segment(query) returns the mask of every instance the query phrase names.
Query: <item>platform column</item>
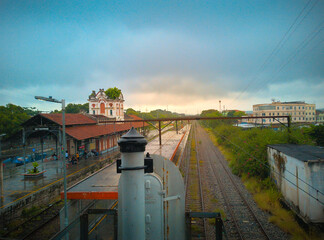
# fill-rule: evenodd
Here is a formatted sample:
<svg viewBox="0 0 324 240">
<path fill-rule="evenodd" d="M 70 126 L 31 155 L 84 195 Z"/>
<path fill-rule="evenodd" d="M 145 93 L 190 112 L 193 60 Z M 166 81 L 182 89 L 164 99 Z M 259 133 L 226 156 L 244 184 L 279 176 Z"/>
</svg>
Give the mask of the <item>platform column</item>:
<svg viewBox="0 0 324 240">
<path fill-rule="evenodd" d="M 119 194 L 119 202 L 122 204 L 119 207 L 118 221 L 121 221 L 121 236 L 118 236 L 118 239 L 145 239 L 145 200 L 144 177 L 144 153 L 147 142 L 143 136 L 141 135 L 132 127 L 131 130 L 121 137 L 117 144 L 120 146 L 121 158 L 121 165 L 118 170 L 121 170 L 120 184 L 121 194 Z"/>
</svg>

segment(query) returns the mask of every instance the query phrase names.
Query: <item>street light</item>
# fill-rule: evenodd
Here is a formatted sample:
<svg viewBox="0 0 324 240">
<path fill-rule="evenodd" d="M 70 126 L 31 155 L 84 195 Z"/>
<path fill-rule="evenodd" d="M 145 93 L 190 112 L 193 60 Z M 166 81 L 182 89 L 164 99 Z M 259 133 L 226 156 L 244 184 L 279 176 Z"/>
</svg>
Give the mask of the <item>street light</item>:
<svg viewBox="0 0 324 240">
<path fill-rule="evenodd" d="M 65 159 L 66 145 L 65 126 L 65 101 L 63 98 L 61 101 L 56 99 L 52 98 L 52 96 L 46 97 L 39 96 L 35 96 L 35 99 L 45 101 L 57 103 L 61 103 L 62 105 L 62 121 L 63 141 L 63 154 L 61 154 L 61 159 L 63 164 L 63 168 L 64 186 L 64 202 L 65 222 L 65 227 L 69 226 L 68 225 L 68 220 L 67 201 L 67 188 L 66 169 Z"/>
</svg>

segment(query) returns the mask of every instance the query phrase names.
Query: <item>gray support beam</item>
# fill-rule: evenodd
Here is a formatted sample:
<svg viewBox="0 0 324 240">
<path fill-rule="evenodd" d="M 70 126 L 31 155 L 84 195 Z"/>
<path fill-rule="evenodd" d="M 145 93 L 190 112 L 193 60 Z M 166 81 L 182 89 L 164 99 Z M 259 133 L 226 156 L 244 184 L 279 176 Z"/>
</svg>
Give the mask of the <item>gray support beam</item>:
<svg viewBox="0 0 324 240">
<path fill-rule="evenodd" d="M 80 215 L 80 240 L 88 240 L 88 215 L 87 213 Z"/>
<path fill-rule="evenodd" d="M 69 226 L 68 225 L 68 216 L 67 199 L 67 185 L 66 168 L 65 160 L 66 144 L 65 127 L 65 101 L 66 100 L 62 99 L 62 121 L 63 139 L 63 150 L 64 154 L 63 158 L 64 162 L 63 166 L 64 182 L 64 204 L 65 222 L 65 227 Z"/>
<path fill-rule="evenodd" d="M 222 240 L 222 234 L 223 228 L 222 230 L 223 225 L 222 220 L 220 217 L 216 217 L 218 218 L 215 218 L 215 234 L 216 240 Z"/>
<path fill-rule="evenodd" d="M 41 155 L 42 167 L 42 171 L 44 171 L 44 166 L 43 151 L 43 147 L 44 141 L 42 136 L 41 138 Z"/>
<path fill-rule="evenodd" d="M 26 155 L 26 139 L 25 130 L 23 127 L 23 133 L 22 131 L 23 135 L 23 150 L 24 164 L 24 173 L 26 173 L 26 159 L 25 161 Z"/>
<path fill-rule="evenodd" d="M 59 153 L 58 152 L 58 137 L 56 134 L 55 146 L 55 150 L 56 148 L 55 153 L 57 156 L 57 158 Z"/>
<path fill-rule="evenodd" d="M 0 138 L 0 185 L 1 197 L 0 195 L 1 199 L 1 206 L 3 206 L 4 202 L 4 189 L 3 178 L 4 180 L 3 175 L 3 163 L 1 159 L 2 152 L 1 151 L 1 135 Z"/>
<path fill-rule="evenodd" d="M 161 132 L 161 121 L 157 122 L 159 123 L 159 129 L 158 127 L 159 133 L 159 145 L 162 145 Z"/>
</svg>

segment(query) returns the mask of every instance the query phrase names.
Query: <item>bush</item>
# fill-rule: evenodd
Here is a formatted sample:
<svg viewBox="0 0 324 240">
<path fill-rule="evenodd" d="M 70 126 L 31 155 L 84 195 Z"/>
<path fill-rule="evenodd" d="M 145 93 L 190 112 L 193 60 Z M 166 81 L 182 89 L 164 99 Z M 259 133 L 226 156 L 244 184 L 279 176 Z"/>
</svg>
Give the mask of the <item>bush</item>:
<svg viewBox="0 0 324 240">
<path fill-rule="evenodd" d="M 234 174 L 241 176 L 245 174 L 248 176 L 255 176 L 261 179 L 266 179 L 269 175 L 269 167 L 267 159 L 267 145 L 276 144 L 292 143 L 297 144 L 313 144 L 312 140 L 309 135 L 304 133 L 301 129 L 291 129 L 290 134 L 286 128 L 279 131 L 276 131 L 270 128 L 266 129 L 255 128 L 246 130 L 227 124 L 221 124 L 211 129 L 213 133 L 217 138 L 217 142 L 233 155 L 230 165 Z M 208 122 L 204 121 L 202 124 L 208 127 Z"/>
</svg>

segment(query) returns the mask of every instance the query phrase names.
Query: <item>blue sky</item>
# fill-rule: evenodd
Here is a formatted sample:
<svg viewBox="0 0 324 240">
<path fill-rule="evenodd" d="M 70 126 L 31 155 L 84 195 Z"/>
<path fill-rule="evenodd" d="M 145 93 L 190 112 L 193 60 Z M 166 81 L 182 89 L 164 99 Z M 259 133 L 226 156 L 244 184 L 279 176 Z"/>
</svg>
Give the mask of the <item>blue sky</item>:
<svg viewBox="0 0 324 240">
<path fill-rule="evenodd" d="M 2 1 L 0 3 L 0 104 L 14 103 L 23 106 L 35 106 L 42 110 L 51 110 L 60 107 L 49 103 L 34 101 L 34 95 L 52 96 L 59 99 L 65 98 L 68 103 L 85 103 L 92 90 L 105 89 L 116 86 L 122 90 L 126 99 L 125 107 L 131 107 L 143 111 L 159 108 L 188 113 L 196 113 L 204 109 L 217 108 L 219 99 L 227 109 L 237 109 L 250 110 L 253 104 L 270 102 L 272 98 L 283 101 L 303 100 L 310 103 L 316 103 L 318 108 L 324 108 L 324 2 L 320 0 L 305 0 L 203 1 L 21 1 Z M 287 31 L 304 7 L 305 9 L 287 36 L 283 39 Z"/>
</svg>

